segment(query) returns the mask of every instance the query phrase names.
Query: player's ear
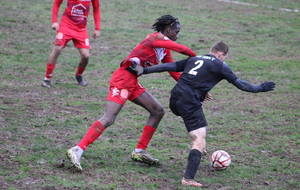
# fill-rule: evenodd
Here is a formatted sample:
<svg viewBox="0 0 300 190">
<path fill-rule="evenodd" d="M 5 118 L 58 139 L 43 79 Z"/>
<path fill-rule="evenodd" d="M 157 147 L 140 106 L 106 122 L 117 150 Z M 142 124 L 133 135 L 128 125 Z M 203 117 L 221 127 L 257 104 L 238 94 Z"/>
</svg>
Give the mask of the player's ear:
<svg viewBox="0 0 300 190">
<path fill-rule="evenodd" d="M 221 51 L 218 51 L 217 56 L 216 57 L 222 61 L 224 61 L 226 57 L 225 53 Z"/>
<path fill-rule="evenodd" d="M 166 27 L 166 31 L 167 33 L 171 33 L 172 28 L 170 27 Z"/>
<path fill-rule="evenodd" d="M 221 59 L 224 53 L 220 51 L 218 51 L 217 54 L 216 58 L 217 57 L 219 59 Z"/>
</svg>

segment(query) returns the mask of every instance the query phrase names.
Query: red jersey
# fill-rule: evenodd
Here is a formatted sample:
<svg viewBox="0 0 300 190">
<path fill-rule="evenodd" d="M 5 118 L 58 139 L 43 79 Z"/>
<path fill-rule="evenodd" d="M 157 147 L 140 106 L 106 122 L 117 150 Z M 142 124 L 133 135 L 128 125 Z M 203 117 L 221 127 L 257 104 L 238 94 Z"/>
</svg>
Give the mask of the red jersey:
<svg viewBox="0 0 300 190">
<path fill-rule="evenodd" d="M 94 20 L 95 30 L 100 30 L 100 4 L 99 0 L 68 0 L 67 2 L 67 6 L 62 16 L 61 20 L 60 25 L 66 25 L 71 28 L 77 30 L 86 30 L 87 22 L 88 17 L 90 8 L 90 4 L 92 1 L 93 10 L 93 14 Z M 52 23 L 57 22 L 58 12 L 59 12 L 59 8 L 63 0 L 54 0 L 53 6 L 52 9 Z"/>
<path fill-rule="evenodd" d="M 121 63 L 120 67 L 125 69 L 126 68 L 130 66 L 131 66 L 131 62 L 127 60 L 133 57 L 136 57 L 140 59 L 140 65 L 144 67 L 148 67 L 150 66 L 159 64 L 160 62 L 165 63 L 173 62 L 172 55 L 170 50 L 177 51 L 175 52 L 181 53 L 188 56 L 196 56 L 196 55 L 191 49 L 184 45 L 179 44 L 171 40 L 167 37 L 159 32 L 155 32 L 155 33 L 150 34 L 134 48 L 126 59 Z M 174 79 L 178 80 L 180 76 L 180 73 L 176 72 L 169 72 Z"/>
</svg>

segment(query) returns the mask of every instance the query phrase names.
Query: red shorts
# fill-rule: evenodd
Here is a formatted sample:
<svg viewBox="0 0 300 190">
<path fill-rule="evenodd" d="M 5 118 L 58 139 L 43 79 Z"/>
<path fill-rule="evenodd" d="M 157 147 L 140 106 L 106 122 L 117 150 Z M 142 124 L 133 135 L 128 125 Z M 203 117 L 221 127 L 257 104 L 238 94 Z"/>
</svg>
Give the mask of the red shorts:
<svg viewBox="0 0 300 190">
<path fill-rule="evenodd" d="M 126 70 L 119 68 L 113 74 L 110 81 L 110 85 L 109 92 L 107 98 L 107 100 L 111 101 L 124 105 L 127 100 L 127 99 L 131 101 L 135 99 L 144 92 L 147 90 L 144 87 L 138 83 L 137 77 Z"/>
<path fill-rule="evenodd" d="M 80 31 L 69 28 L 64 26 L 60 26 L 60 28 L 56 35 L 56 37 L 54 45 L 60 45 L 64 47 L 65 47 L 67 43 L 71 40 L 73 41 L 75 47 L 78 48 L 90 49 L 90 45 L 88 33 L 88 30 L 82 30 Z"/>
</svg>

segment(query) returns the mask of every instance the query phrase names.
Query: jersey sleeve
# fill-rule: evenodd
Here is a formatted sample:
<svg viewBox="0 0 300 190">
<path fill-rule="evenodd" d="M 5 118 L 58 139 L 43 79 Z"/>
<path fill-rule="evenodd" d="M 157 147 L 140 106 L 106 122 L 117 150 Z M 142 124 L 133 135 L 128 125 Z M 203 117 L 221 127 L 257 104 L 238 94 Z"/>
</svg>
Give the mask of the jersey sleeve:
<svg viewBox="0 0 300 190">
<path fill-rule="evenodd" d="M 60 6 L 63 0 L 54 0 L 52 8 L 52 23 L 57 22 L 58 22 L 58 14 Z"/>
<path fill-rule="evenodd" d="M 240 79 L 234 74 L 233 73 L 229 66 L 224 62 L 223 61 L 223 65 L 222 72 L 227 81 L 231 83 L 236 87 L 241 90 L 247 92 L 258 93 L 260 88 L 259 86 L 251 83 L 247 81 L 242 80 Z"/>
<path fill-rule="evenodd" d="M 197 55 L 191 50 L 191 49 L 184 45 L 180 44 L 177 43 L 171 40 L 166 37 L 161 38 L 163 39 L 158 39 L 153 42 L 153 46 L 155 47 L 162 48 L 166 48 L 177 52 L 192 57 Z"/>
<path fill-rule="evenodd" d="M 221 72 L 224 79 L 225 79 L 230 83 L 232 83 L 237 79 L 239 78 L 234 74 L 229 66 L 224 62 L 223 63 Z"/>
<path fill-rule="evenodd" d="M 248 92 L 256 93 L 260 92 L 260 86 L 253 84 L 247 81 L 242 80 L 238 78 L 238 79 L 233 82 L 234 83 L 231 83 L 239 89 L 243 91 Z"/>
<path fill-rule="evenodd" d="M 185 66 L 190 58 L 186 58 L 188 59 L 185 59 L 178 61 L 175 62 L 176 66 L 176 71 L 178 72 L 180 72 L 184 71 L 185 67 Z"/>
<path fill-rule="evenodd" d="M 95 30 L 100 30 L 101 17 L 100 14 L 101 16 L 100 11 L 100 0 L 92 0 L 93 12 L 94 22 Z"/>
<path fill-rule="evenodd" d="M 144 68 L 143 69 L 143 74 L 157 73 L 167 71 L 177 71 L 177 64 L 176 64 L 173 62 L 169 63 L 168 63 L 156 65 Z"/>
<path fill-rule="evenodd" d="M 170 49 L 166 49 L 166 54 L 164 58 L 162 59 L 162 63 L 168 63 L 173 62 L 171 50 L 170 52 Z M 179 72 L 170 71 L 168 72 L 173 79 L 177 81 L 178 81 L 181 75 L 181 73 Z"/>
</svg>

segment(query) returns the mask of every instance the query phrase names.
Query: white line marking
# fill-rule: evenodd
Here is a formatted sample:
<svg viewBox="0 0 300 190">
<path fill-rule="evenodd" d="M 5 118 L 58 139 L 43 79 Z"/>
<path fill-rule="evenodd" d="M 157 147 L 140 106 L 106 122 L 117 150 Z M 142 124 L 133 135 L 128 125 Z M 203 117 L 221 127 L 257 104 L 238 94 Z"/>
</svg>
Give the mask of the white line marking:
<svg viewBox="0 0 300 190">
<path fill-rule="evenodd" d="M 237 1 L 223 0 L 219 0 L 217 1 L 223 2 L 237 4 L 239 4 L 251 6 L 258 6 L 260 5 L 247 3 Z M 277 8 L 270 6 L 266 6 L 269 8 L 273 8 L 285 11 L 292 12 L 300 12 L 296 9 L 292 10 L 291 9 L 281 8 Z"/>
</svg>

